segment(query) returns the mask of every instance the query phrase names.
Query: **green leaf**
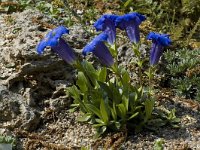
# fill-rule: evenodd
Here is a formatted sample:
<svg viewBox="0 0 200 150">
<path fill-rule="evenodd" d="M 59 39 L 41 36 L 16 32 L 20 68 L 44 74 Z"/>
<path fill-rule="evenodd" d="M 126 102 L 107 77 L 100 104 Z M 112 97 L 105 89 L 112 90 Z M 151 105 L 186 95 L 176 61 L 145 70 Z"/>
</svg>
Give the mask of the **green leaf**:
<svg viewBox="0 0 200 150">
<path fill-rule="evenodd" d="M 106 125 L 103 123 L 100 123 L 92 125 L 95 129 L 96 128 L 100 129 L 98 128 Z M 99 118 L 99 120 L 100 120 L 100 119 Z"/>
<path fill-rule="evenodd" d="M 141 86 L 138 90 L 139 93 L 142 93 L 143 91 L 143 87 Z"/>
<path fill-rule="evenodd" d="M 142 68 L 143 64 L 143 61 L 139 61 L 137 62 L 138 66 Z"/>
<path fill-rule="evenodd" d="M 70 107 L 78 107 L 80 105 L 78 104 L 71 104 Z"/>
<path fill-rule="evenodd" d="M 134 0 L 127 0 L 124 4 L 124 8 L 125 8 L 130 5 L 130 3 Z"/>
<path fill-rule="evenodd" d="M 98 132 L 99 135 L 101 135 L 107 130 L 107 126 L 103 126 L 99 128 L 97 132 Z"/>
<path fill-rule="evenodd" d="M 109 45 L 108 43 L 108 47 L 110 52 L 114 59 L 115 58 L 116 58 L 118 54 L 116 43 L 112 44 L 114 45 Z"/>
<path fill-rule="evenodd" d="M 80 95 L 80 91 L 78 89 L 75 85 L 72 86 L 67 88 L 67 92 L 69 92 L 69 93 L 72 97 L 74 99 L 74 103 L 77 104 L 79 104 L 79 108 L 80 107 L 82 111 L 87 112 L 85 105 L 81 99 Z"/>
<path fill-rule="evenodd" d="M 116 121 L 117 120 L 117 116 L 116 107 L 115 103 L 113 101 L 113 108 L 110 108 L 111 114 L 114 120 Z"/>
<path fill-rule="evenodd" d="M 89 146 L 85 147 L 87 146 L 81 146 L 81 150 L 90 150 L 91 148 Z"/>
<path fill-rule="evenodd" d="M 71 113 L 75 112 L 77 108 L 79 105 L 79 103 L 77 106 L 69 109 L 70 114 Z"/>
<path fill-rule="evenodd" d="M 157 139 L 154 144 L 153 150 L 163 150 L 164 148 L 164 140 L 162 139 Z"/>
<path fill-rule="evenodd" d="M 132 49 L 134 53 L 137 57 L 141 57 L 141 51 L 139 50 L 140 44 L 139 43 L 137 44 L 133 43 L 132 48 Z"/>
<path fill-rule="evenodd" d="M 170 122 L 175 123 L 180 123 L 181 119 L 179 118 L 175 118 Z"/>
<path fill-rule="evenodd" d="M 127 112 L 128 112 L 129 106 L 129 99 L 123 95 L 122 98 L 122 102 L 125 107 Z"/>
<path fill-rule="evenodd" d="M 126 116 L 126 109 L 124 105 L 123 104 L 119 104 L 118 107 L 118 114 L 125 122 Z"/>
<path fill-rule="evenodd" d="M 130 120 L 137 116 L 139 113 L 140 112 L 137 112 L 132 115 L 131 114 L 131 118 L 130 116 L 128 120 Z"/>
<path fill-rule="evenodd" d="M 121 123 L 116 121 L 115 123 L 115 127 L 119 130 L 121 127 Z"/>
<path fill-rule="evenodd" d="M 122 76 L 122 81 L 123 89 L 122 87 L 123 92 L 123 96 L 124 95 L 128 96 L 129 95 L 130 83 L 130 77 L 128 72 L 126 71 L 125 71 Z"/>
<path fill-rule="evenodd" d="M 80 117 L 79 116 L 77 120 L 80 122 L 86 122 L 91 118 L 91 114 L 84 114 L 84 115 Z"/>
<path fill-rule="evenodd" d="M 154 106 L 154 102 L 156 101 L 152 100 L 146 100 L 145 103 L 145 114 L 146 114 L 145 118 L 145 122 L 149 119 L 151 118 L 152 113 Z"/>
<path fill-rule="evenodd" d="M 102 118 L 101 113 L 99 109 L 93 105 L 91 104 L 85 104 L 86 108 L 92 113 L 93 113 L 99 117 L 101 120 Z"/>
<path fill-rule="evenodd" d="M 6 144 L 10 144 L 15 145 L 16 141 L 14 137 L 8 136 L 6 136 L 0 135 L 0 145 L 2 143 Z"/>
<path fill-rule="evenodd" d="M 108 68 L 104 67 L 100 70 L 99 75 L 99 76 L 98 80 L 102 82 L 105 82 L 107 77 L 107 69 Z"/>
<path fill-rule="evenodd" d="M 85 93 L 88 89 L 88 82 L 83 72 L 78 72 L 78 78 L 76 83 L 79 87 L 82 93 Z"/>
<path fill-rule="evenodd" d="M 73 99 L 77 100 L 80 99 L 80 91 L 78 89 L 75 85 L 72 86 L 67 88 L 66 91 L 70 93 L 69 94 L 73 97 Z"/>
<path fill-rule="evenodd" d="M 100 89 L 97 89 L 90 91 L 90 102 L 97 107 L 99 107 L 101 102 L 101 100 L 103 97 L 102 91 Z"/>
<path fill-rule="evenodd" d="M 144 90 L 142 86 L 140 87 L 136 90 L 138 95 L 137 94 L 138 97 L 137 98 L 139 99 L 143 96 Z"/>
<path fill-rule="evenodd" d="M 130 76 L 128 72 L 126 71 L 125 71 L 122 76 L 122 79 L 123 85 L 128 85 L 130 81 Z"/>
<path fill-rule="evenodd" d="M 119 87 L 117 86 L 113 83 L 109 82 L 109 88 L 111 92 L 109 94 L 109 99 L 111 99 L 117 104 L 121 103 L 122 99 L 122 95 L 120 94 Z"/>
<path fill-rule="evenodd" d="M 108 110 L 109 112 L 108 106 L 107 108 L 103 99 L 101 100 L 100 109 L 101 115 L 103 120 L 106 125 L 108 125 L 109 121 L 109 114 Z"/>
<path fill-rule="evenodd" d="M 106 93 L 110 99 L 111 97 L 112 99 L 112 92 L 107 84 L 103 82 L 98 81 L 98 85 L 99 84 L 101 89 L 105 92 L 106 92 Z"/>
<path fill-rule="evenodd" d="M 96 83 L 96 81 L 98 78 L 97 72 L 91 63 L 87 62 L 88 61 L 83 61 L 82 63 L 84 74 L 87 75 L 91 82 L 92 82 L 93 86 L 96 86 L 97 81 Z"/>
<path fill-rule="evenodd" d="M 105 125 L 104 121 L 100 119 L 95 119 L 95 121 L 99 124 Z"/>
</svg>

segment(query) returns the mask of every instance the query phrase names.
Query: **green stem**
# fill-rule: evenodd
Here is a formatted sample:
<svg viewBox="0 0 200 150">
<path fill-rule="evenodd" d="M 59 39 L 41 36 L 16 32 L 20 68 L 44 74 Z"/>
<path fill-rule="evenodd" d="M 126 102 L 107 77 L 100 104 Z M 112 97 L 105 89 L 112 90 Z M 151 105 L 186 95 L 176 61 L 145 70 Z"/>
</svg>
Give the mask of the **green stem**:
<svg viewBox="0 0 200 150">
<path fill-rule="evenodd" d="M 78 60 L 76 60 L 74 64 L 72 66 L 78 70 L 78 71 L 82 71 L 83 73 L 83 69 L 80 61 Z"/>
<path fill-rule="evenodd" d="M 141 44 L 133 44 L 133 49 L 134 53 L 138 59 L 138 63 L 137 64 L 139 68 L 139 74 L 138 72 L 139 79 L 139 83 L 141 87 L 143 85 L 143 81 L 142 68 L 143 62 L 141 58 L 141 53 L 139 49 L 140 45 Z"/>
<path fill-rule="evenodd" d="M 115 62 L 117 62 L 118 51 L 117 48 L 116 41 L 114 44 L 109 46 L 110 48 L 109 47 L 110 51 L 110 52 L 114 58 Z"/>
<path fill-rule="evenodd" d="M 142 68 L 143 67 L 139 66 L 139 83 L 141 87 L 143 83 L 142 82 L 143 78 L 142 77 Z M 139 61 L 141 61 L 140 59 Z"/>
<path fill-rule="evenodd" d="M 153 81 L 155 71 L 155 67 L 154 66 L 150 66 L 149 69 L 148 78 L 149 76 L 149 95 L 150 97 L 153 93 L 153 85 L 152 81 Z"/>
<path fill-rule="evenodd" d="M 110 45 L 110 49 L 109 47 L 111 53 L 114 58 L 114 63 L 112 67 L 111 66 L 111 71 L 118 77 L 119 77 L 120 80 L 122 80 L 122 78 L 121 73 L 119 69 L 117 57 L 118 55 L 117 45 L 116 42 L 112 45 Z"/>
<path fill-rule="evenodd" d="M 123 81 L 122 80 L 121 72 L 118 67 L 118 63 L 116 62 L 111 68 L 111 70 L 119 79 L 119 80 Z"/>
</svg>

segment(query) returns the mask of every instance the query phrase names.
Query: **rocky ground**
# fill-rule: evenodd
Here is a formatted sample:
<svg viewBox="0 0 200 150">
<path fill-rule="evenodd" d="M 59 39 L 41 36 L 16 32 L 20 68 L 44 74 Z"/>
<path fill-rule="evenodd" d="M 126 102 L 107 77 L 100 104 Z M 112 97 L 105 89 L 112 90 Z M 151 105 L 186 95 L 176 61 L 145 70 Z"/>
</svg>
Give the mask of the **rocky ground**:
<svg viewBox="0 0 200 150">
<path fill-rule="evenodd" d="M 80 112 L 71 113 L 68 110 L 71 100 L 66 96 L 65 87 L 70 85 L 74 82 L 75 70 L 59 58 L 49 49 L 45 51 L 44 55 L 40 56 L 36 53 L 36 45 L 45 34 L 59 23 L 44 15 L 35 10 L 25 10 L 24 12 L 18 13 L 14 13 L 9 15 L 3 14 L 0 15 L 0 135 L 9 135 L 15 137 L 17 142 L 16 147 L 17 150 L 25 149 L 36 150 L 56 149 L 60 150 L 69 149 L 79 149 L 83 146 L 90 146 L 94 149 L 107 149 L 112 146 L 115 149 L 153 149 L 154 144 L 157 139 L 163 139 L 165 149 L 170 150 L 174 149 L 179 150 L 190 150 L 188 149 L 200 150 L 200 104 L 194 101 L 175 97 L 171 94 L 164 91 L 160 91 L 158 97 L 157 108 L 165 107 L 168 109 L 176 108 L 176 114 L 181 120 L 178 128 L 173 128 L 169 125 L 162 128 L 158 128 L 156 133 L 149 130 L 145 130 L 137 134 L 130 130 L 117 133 L 110 134 L 97 141 L 93 139 L 95 132 L 90 125 L 77 123 L 76 119 Z M 70 34 L 64 37 L 79 56 L 82 48 L 89 40 L 89 36 L 80 25 L 75 25 L 70 28 Z M 131 57 L 129 53 L 123 45 L 120 49 L 123 62 Z"/>
</svg>

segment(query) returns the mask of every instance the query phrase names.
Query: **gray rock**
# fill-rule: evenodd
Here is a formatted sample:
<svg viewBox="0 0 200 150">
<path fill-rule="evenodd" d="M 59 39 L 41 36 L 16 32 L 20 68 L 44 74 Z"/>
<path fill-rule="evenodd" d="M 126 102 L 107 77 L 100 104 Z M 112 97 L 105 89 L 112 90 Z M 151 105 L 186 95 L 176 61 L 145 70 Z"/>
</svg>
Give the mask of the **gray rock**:
<svg viewBox="0 0 200 150">
<path fill-rule="evenodd" d="M 50 26 L 57 26 L 58 23 L 44 15 L 35 10 L 27 10 L 20 13 L 14 13 L 9 17 L 14 21 L 10 22 L 5 22 L 5 18 L 9 16 L 4 15 L 0 18 L 1 26 L 5 29 L 0 31 L 0 35 L 6 35 L 4 36 L 0 36 L 1 45 L 3 45 L 0 50 L 0 59 L 2 60 L 0 63 L 0 84 L 6 85 L 12 91 L 19 94 L 23 95 L 30 105 L 34 106 L 37 104 L 37 100 L 47 99 L 52 97 L 57 98 L 54 93 L 60 93 L 55 90 L 63 91 L 66 83 L 72 81 L 74 73 L 73 67 L 69 65 L 62 60 L 54 53 L 48 48 L 45 50 L 43 55 L 39 56 L 36 51 L 36 47 L 42 36 L 48 33 L 51 29 L 42 24 L 47 24 Z M 74 49 L 76 53 L 80 53 L 87 40 L 89 36 L 85 33 L 83 29 L 79 24 L 70 29 L 70 35 L 65 35 L 63 36 L 66 40 Z M 58 85 L 54 80 L 58 80 L 62 82 L 62 86 Z M 56 86 L 63 87 L 62 89 L 57 89 L 59 88 Z M 7 23 L 10 26 L 6 26 Z"/>
<path fill-rule="evenodd" d="M 0 69 L 0 122 L 14 128 L 16 127 L 27 130 L 34 130 L 40 121 L 40 115 L 43 110 L 41 108 L 51 107 L 58 111 L 60 107 L 66 107 L 70 105 L 71 101 L 65 97 L 65 88 L 73 82 L 74 74 L 74 68 L 66 63 L 48 48 L 46 48 L 43 55 L 38 55 L 36 51 L 36 47 L 42 37 L 50 31 L 52 27 L 59 25 L 56 21 L 42 14 L 36 10 L 25 10 L 25 11 L 8 15 L 3 13 L 0 17 Z M 89 37 L 80 25 L 75 25 L 70 30 L 70 34 L 62 36 L 76 52 L 78 56 Z"/>
<path fill-rule="evenodd" d="M 33 109 L 27 105 L 25 99 L 21 95 L 11 92 L 4 86 L 1 86 L 0 84 L 0 122 L 3 123 L 3 126 L 11 128 L 20 128 L 22 129 L 31 131 L 37 128 L 37 126 L 40 121 L 40 116 L 39 112 Z"/>
</svg>

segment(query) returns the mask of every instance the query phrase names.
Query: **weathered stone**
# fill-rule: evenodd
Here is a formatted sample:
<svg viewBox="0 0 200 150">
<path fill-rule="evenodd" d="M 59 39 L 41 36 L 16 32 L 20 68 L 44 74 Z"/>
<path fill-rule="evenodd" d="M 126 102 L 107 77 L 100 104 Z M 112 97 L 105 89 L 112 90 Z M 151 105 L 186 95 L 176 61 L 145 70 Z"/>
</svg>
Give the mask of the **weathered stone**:
<svg viewBox="0 0 200 150">
<path fill-rule="evenodd" d="M 4 124 L 5 126 L 9 125 L 9 128 L 21 128 L 25 130 L 33 130 L 38 127 L 37 126 L 40 120 L 40 114 L 35 110 L 31 108 L 27 105 L 25 100 L 24 97 L 19 94 L 14 93 L 9 91 L 5 86 L 1 86 L 0 84 L 0 123 Z"/>
<path fill-rule="evenodd" d="M 65 88 L 73 82 L 74 75 L 74 71 L 73 67 L 67 64 L 48 48 L 47 47 L 41 56 L 37 54 L 36 49 L 37 45 L 43 36 L 49 32 L 54 27 L 58 25 L 57 22 L 35 10 L 25 10 L 24 12 L 14 13 L 10 15 L 4 14 L 0 15 L 0 27 L 4 29 L 0 31 L 0 122 L 5 125 L 9 125 L 9 127 L 14 128 L 16 127 L 27 130 L 34 130 L 37 126 L 40 120 L 40 114 L 42 110 L 38 109 L 38 107 L 43 106 L 44 100 L 46 105 L 57 110 L 61 107 L 66 107 L 70 104 L 71 100 L 67 99 L 65 95 Z M 89 36 L 84 31 L 82 27 L 77 25 L 70 29 L 70 35 L 64 35 L 63 37 L 74 49 L 77 56 L 79 55 Z M 9 17 L 10 21 L 5 19 Z"/>
</svg>

